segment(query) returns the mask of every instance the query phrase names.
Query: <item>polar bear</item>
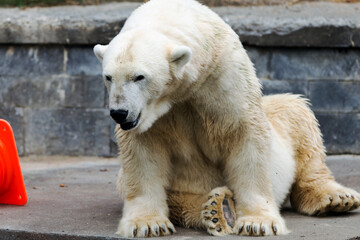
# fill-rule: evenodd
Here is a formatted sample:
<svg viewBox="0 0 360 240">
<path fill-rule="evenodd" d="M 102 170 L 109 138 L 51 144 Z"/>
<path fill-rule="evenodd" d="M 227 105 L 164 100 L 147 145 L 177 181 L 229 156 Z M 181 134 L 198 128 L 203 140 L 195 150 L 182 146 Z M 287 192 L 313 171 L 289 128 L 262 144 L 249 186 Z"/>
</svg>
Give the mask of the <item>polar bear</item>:
<svg viewBox="0 0 360 240">
<path fill-rule="evenodd" d="M 124 209 L 117 233 L 126 237 L 146 237 L 168 235 L 175 232 L 174 223 L 182 226 L 205 229 L 212 235 L 238 234 L 243 235 L 281 235 L 289 232 L 278 209 L 289 196 L 293 208 L 302 214 L 317 215 L 331 211 L 342 212 L 359 208 L 360 196 L 356 191 L 342 186 L 335 181 L 325 163 L 325 152 L 318 123 L 304 98 L 294 95 L 278 95 L 262 97 L 261 88 L 253 67 L 236 33 L 218 16 L 208 8 L 193 0 L 151 0 L 141 6 L 131 14 L 121 31 L 108 45 L 96 45 L 93 52 L 102 63 L 104 81 L 109 93 L 110 116 L 118 123 L 116 131 L 122 165 L 119 175 L 118 185 L 124 198 Z"/>
</svg>

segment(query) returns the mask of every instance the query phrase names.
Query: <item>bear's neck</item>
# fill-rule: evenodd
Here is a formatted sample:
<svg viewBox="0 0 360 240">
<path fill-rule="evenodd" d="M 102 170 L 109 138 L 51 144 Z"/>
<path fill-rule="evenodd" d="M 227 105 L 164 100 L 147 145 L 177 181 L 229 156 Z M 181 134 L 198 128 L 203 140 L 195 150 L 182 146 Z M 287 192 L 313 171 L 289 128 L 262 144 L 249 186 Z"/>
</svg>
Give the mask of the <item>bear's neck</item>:
<svg viewBox="0 0 360 240">
<path fill-rule="evenodd" d="M 204 83 L 201 88 L 197 90 L 190 100 L 191 105 L 202 120 L 203 119 L 205 122 L 210 121 L 228 128 L 232 126 L 237 126 L 236 122 L 247 121 L 252 114 L 261 111 L 261 86 L 252 67 L 239 71 L 243 74 L 235 74 L 235 79 L 215 76 L 216 77 L 209 77 Z"/>
</svg>

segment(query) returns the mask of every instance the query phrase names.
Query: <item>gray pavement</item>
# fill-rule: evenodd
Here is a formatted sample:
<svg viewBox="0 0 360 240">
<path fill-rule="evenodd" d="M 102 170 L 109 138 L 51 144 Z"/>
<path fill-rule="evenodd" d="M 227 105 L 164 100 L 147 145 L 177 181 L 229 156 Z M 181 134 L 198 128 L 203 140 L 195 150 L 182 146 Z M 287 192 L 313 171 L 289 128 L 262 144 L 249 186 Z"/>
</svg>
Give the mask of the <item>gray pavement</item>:
<svg viewBox="0 0 360 240">
<path fill-rule="evenodd" d="M 21 163 L 29 200 L 26 206 L 18 206 L 0 205 L 0 240 L 19 239 L 105 239 L 121 238 L 115 235 L 118 221 L 121 216 L 122 202 L 116 191 L 116 176 L 120 166 L 117 159 L 111 158 L 81 157 L 27 157 L 21 159 Z M 283 215 L 291 232 L 288 236 L 276 237 L 276 239 L 360 239 L 360 210 L 354 212 L 337 216 L 331 216 L 319 218 L 303 216 L 296 213 L 287 207 L 283 211 Z M 334 156 L 328 158 L 328 164 L 333 171 L 338 181 L 359 191 L 360 191 L 360 156 Z M 177 232 L 172 236 L 160 239 L 217 239 L 208 235 L 203 231 L 186 229 L 177 227 Z M 229 236 L 222 239 L 244 238 L 236 236 Z M 275 237 L 270 237 L 265 239 L 275 239 Z"/>
</svg>

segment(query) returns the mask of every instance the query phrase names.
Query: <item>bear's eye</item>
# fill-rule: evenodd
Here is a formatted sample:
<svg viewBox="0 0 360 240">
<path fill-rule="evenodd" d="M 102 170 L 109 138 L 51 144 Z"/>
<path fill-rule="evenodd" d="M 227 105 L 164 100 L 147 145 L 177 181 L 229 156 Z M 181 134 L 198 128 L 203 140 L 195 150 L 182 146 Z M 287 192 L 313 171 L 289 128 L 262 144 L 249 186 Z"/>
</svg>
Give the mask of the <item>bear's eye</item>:
<svg viewBox="0 0 360 240">
<path fill-rule="evenodd" d="M 105 79 L 110 82 L 112 81 L 112 77 L 108 75 L 107 76 L 106 74 Z"/>
<path fill-rule="evenodd" d="M 135 77 L 137 78 L 134 79 L 135 82 L 143 80 L 145 77 L 143 75 L 139 75 Z"/>
</svg>

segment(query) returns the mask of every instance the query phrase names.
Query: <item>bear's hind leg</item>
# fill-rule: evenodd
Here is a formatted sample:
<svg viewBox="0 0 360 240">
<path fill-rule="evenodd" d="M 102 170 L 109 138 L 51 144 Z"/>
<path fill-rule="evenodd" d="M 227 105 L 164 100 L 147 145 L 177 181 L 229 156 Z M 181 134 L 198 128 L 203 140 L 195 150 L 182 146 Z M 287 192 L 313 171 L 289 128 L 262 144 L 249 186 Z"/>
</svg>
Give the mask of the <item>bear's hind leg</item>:
<svg viewBox="0 0 360 240">
<path fill-rule="evenodd" d="M 226 187 L 219 187 L 214 189 L 208 194 L 203 194 L 203 195 L 170 191 L 168 194 L 168 204 L 170 211 L 170 219 L 177 224 L 189 228 L 197 228 L 206 229 L 209 234 L 219 236 L 231 234 L 233 232 L 232 228 L 236 219 L 234 203 L 232 199 L 232 192 Z"/>
<path fill-rule="evenodd" d="M 330 171 L 325 164 L 324 159 L 320 156 L 316 156 L 309 159 L 299 175 L 293 187 L 290 198 L 292 207 L 301 213 L 308 215 L 323 215 L 329 212 L 344 212 L 354 210 L 360 206 L 360 194 L 354 190 L 343 186 L 336 182 Z"/>
</svg>

